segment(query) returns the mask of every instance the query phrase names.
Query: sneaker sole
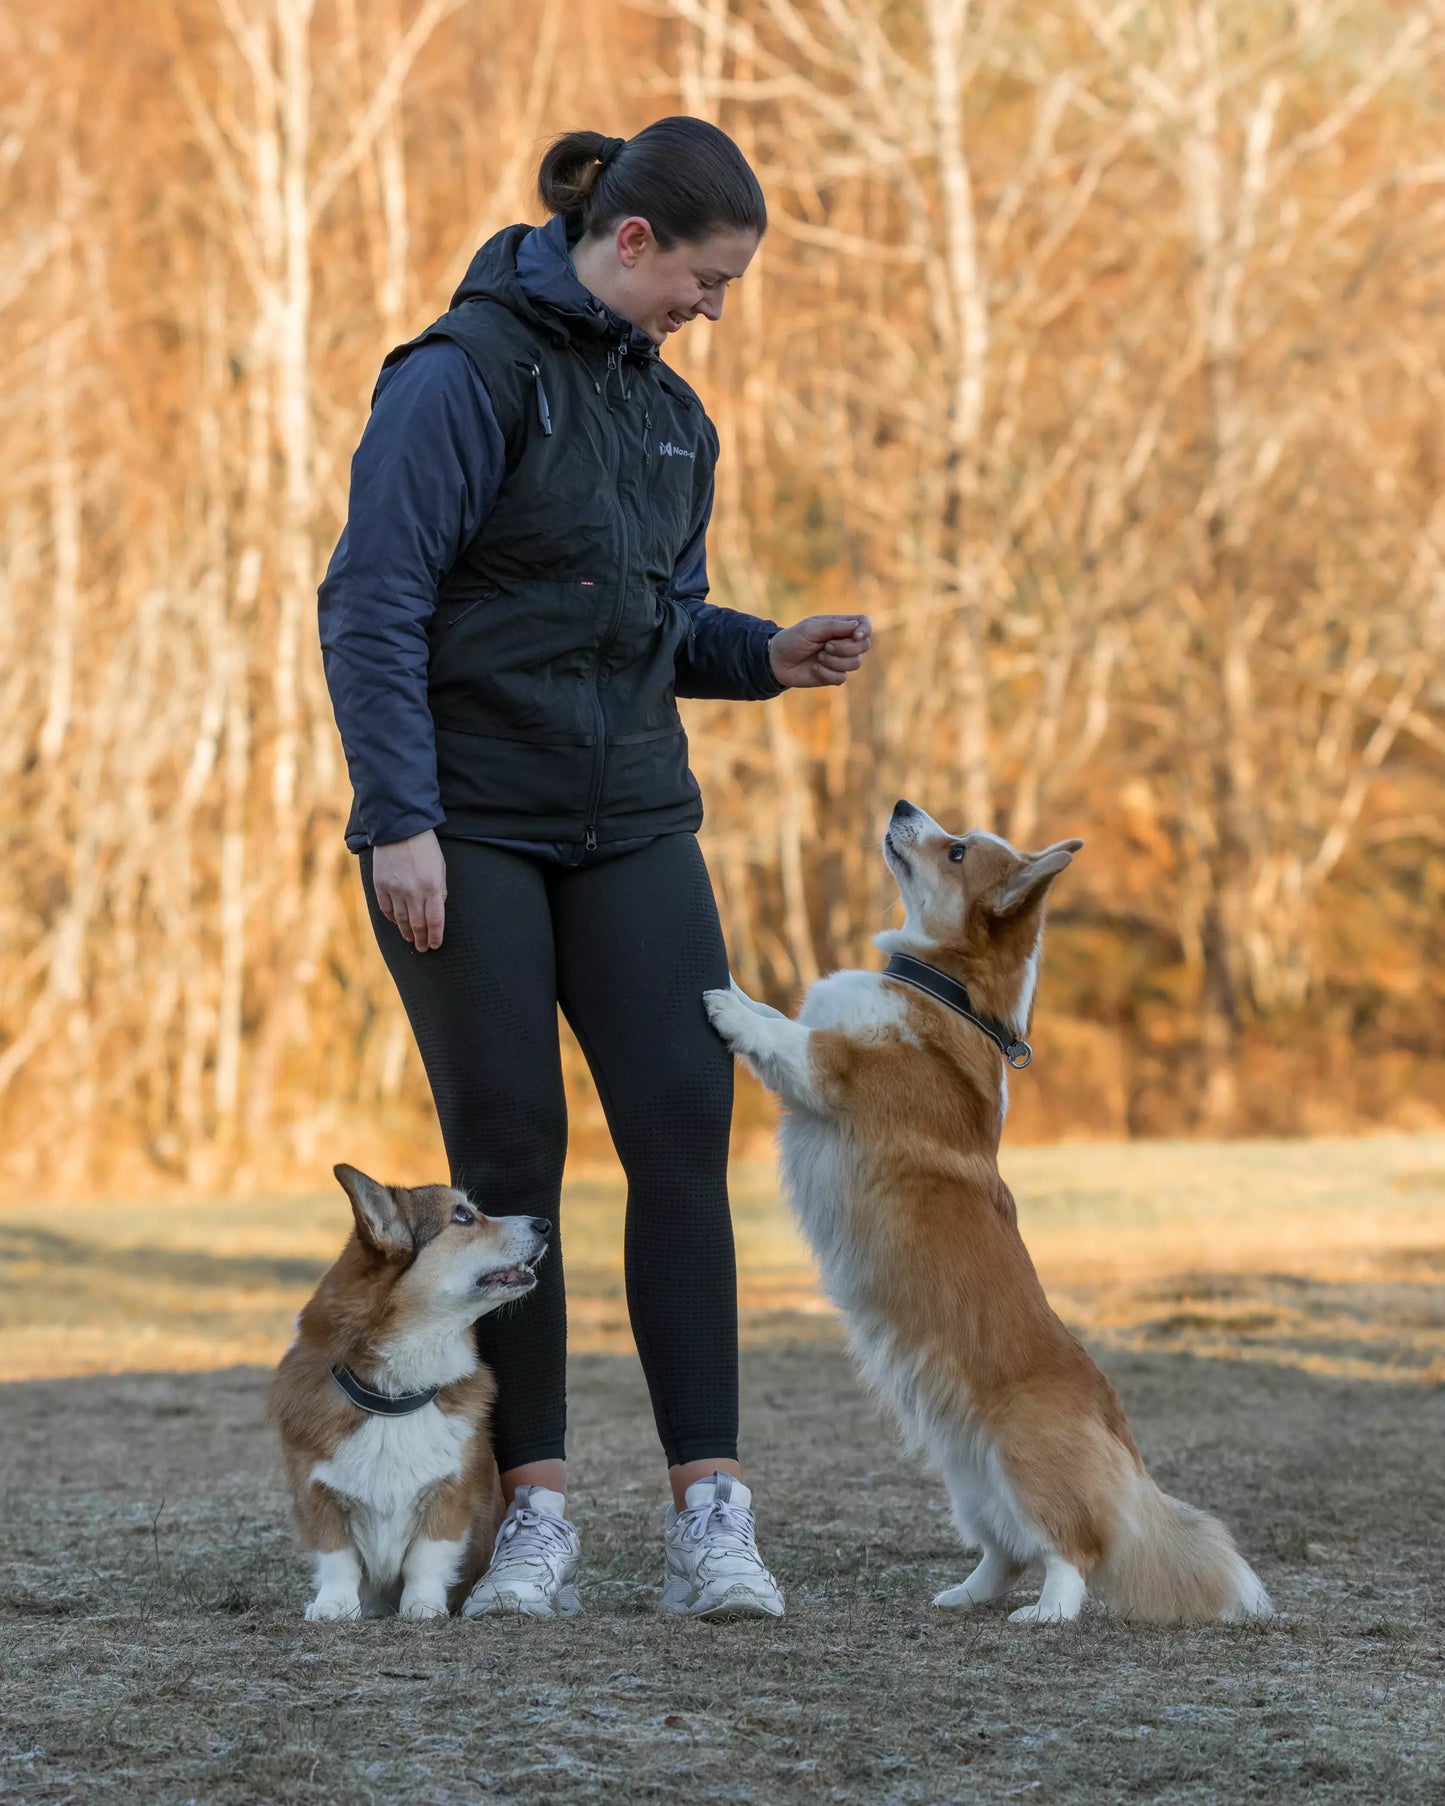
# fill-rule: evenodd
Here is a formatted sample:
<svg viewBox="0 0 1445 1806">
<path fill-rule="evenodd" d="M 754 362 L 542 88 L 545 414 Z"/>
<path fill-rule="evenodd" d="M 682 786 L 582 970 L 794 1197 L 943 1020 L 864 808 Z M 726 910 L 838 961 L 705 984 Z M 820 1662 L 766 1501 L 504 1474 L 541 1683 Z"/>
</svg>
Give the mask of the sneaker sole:
<svg viewBox="0 0 1445 1806">
<path fill-rule="evenodd" d="M 774 1609 L 757 1603 L 725 1603 L 713 1607 L 675 1613 L 670 1615 L 693 1618 L 713 1623 L 733 1621 L 766 1619 L 777 1621 L 785 1615 L 783 1608 Z"/>
<path fill-rule="evenodd" d="M 560 1595 L 555 1603 L 530 1605 L 516 1600 L 495 1600 L 469 1610 L 464 1606 L 461 1614 L 462 1618 L 478 1618 L 487 1616 L 510 1617 L 528 1617 L 538 1619 L 567 1619 L 578 1615 L 581 1610 L 580 1596 L 575 1591 Z"/>
<path fill-rule="evenodd" d="M 658 1604 L 661 1615 L 673 1617 L 695 1618 L 715 1622 L 739 1619 L 781 1619 L 786 1613 L 781 1599 L 775 1605 L 754 1595 L 745 1594 L 734 1597 L 726 1595 L 711 1604 L 696 1604 L 683 1601 L 669 1601 L 665 1594 Z"/>
</svg>

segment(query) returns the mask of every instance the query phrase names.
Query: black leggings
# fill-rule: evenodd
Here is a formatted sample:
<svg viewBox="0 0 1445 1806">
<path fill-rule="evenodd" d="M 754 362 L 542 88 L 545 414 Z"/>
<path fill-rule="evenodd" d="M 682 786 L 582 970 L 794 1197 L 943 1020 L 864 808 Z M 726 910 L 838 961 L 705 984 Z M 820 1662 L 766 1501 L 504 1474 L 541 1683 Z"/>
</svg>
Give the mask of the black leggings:
<svg viewBox="0 0 1445 1806">
<path fill-rule="evenodd" d="M 378 943 L 402 998 L 427 1072 L 455 1185 L 467 1188 L 487 1213 L 543 1215 L 559 1225 L 534 1292 L 520 1305 L 485 1318 L 476 1326 L 479 1350 L 499 1382 L 492 1438 L 500 1470 L 564 1456 L 566 1319 L 559 1209 L 567 1128 L 556 1011 L 560 1005 L 587 1058 L 627 1180 L 624 1275 L 631 1323 L 668 1465 L 736 1454 L 738 1408 L 736 1271 L 726 1177 L 734 1078 L 731 1057 L 707 1021 L 700 993 L 728 983 L 728 962 L 707 869 L 692 834 L 672 834 L 592 867 L 561 869 L 486 843 L 443 840 L 448 880 L 442 947 L 418 954 L 376 907 L 370 851 L 361 853 L 361 874 Z"/>
</svg>

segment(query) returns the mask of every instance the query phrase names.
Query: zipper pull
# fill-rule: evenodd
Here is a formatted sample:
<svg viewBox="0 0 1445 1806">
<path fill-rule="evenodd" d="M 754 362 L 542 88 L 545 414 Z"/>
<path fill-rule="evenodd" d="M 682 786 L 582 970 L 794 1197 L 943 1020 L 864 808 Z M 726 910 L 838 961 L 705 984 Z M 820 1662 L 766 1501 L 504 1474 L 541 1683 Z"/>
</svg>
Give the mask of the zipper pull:
<svg viewBox="0 0 1445 1806">
<path fill-rule="evenodd" d="M 553 429 L 548 400 L 543 384 L 539 365 L 534 362 L 531 366 L 531 370 L 535 386 L 539 421 L 545 436 L 552 436 Z"/>
<path fill-rule="evenodd" d="M 585 850 L 589 852 L 595 851 L 597 847 L 597 838 L 595 826 L 589 825 L 586 829 L 584 842 Z"/>
<path fill-rule="evenodd" d="M 651 460 L 651 425 L 650 414 L 645 412 L 643 425 L 644 441 L 644 467 L 650 466 Z"/>
</svg>

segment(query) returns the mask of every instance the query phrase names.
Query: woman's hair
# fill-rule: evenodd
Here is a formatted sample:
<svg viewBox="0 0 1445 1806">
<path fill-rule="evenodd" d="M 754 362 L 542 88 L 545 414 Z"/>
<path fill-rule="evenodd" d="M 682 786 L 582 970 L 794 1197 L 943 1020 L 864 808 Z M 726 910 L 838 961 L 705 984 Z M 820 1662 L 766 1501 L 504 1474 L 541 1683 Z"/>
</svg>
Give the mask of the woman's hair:
<svg viewBox="0 0 1445 1806">
<path fill-rule="evenodd" d="M 766 203 L 758 180 L 732 138 L 712 124 L 691 116 L 673 116 L 656 121 L 628 141 L 589 131 L 573 131 L 556 138 L 542 158 L 537 187 L 545 208 L 581 226 L 583 235 L 599 236 L 623 219 L 635 215 L 646 219 L 661 250 L 681 242 L 695 243 L 717 230 L 767 231 Z"/>
</svg>

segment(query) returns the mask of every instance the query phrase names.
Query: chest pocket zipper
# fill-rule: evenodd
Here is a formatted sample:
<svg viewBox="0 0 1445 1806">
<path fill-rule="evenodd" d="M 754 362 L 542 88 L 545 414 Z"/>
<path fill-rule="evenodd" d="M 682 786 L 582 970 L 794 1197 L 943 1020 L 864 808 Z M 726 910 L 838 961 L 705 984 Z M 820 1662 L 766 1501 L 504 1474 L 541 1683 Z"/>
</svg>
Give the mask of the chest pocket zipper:
<svg viewBox="0 0 1445 1806">
<path fill-rule="evenodd" d="M 540 365 L 534 360 L 524 360 L 518 359 L 518 366 L 528 371 L 533 379 L 538 418 L 544 436 L 552 436 L 553 428 L 550 407 L 542 379 Z"/>
</svg>

